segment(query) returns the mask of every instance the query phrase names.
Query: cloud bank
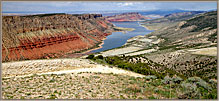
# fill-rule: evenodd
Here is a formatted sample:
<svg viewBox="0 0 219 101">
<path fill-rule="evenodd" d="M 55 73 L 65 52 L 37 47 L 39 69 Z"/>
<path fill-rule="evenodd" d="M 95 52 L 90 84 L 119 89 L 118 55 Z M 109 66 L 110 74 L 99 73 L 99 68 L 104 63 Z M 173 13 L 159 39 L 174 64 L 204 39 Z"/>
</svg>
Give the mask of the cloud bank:
<svg viewBox="0 0 219 101">
<path fill-rule="evenodd" d="M 95 2 L 87 1 L 81 2 L 77 1 L 67 2 L 55 1 L 51 2 L 47 1 L 44 2 L 40 1 L 19 1 L 21 2 L 15 1 L 3 1 L 2 4 L 2 11 L 5 12 L 62 12 L 81 11 L 113 11 L 132 10 L 141 10 L 145 11 L 152 10 L 159 10 L 172 9 L 191 10 L 202 10 L 206 11 L 208 10 L 217 9 L 217 2 L 148 2 L 150 1 L 144 2 L 106 2 L 108 1 L 102 2 Z"/>
</svg>

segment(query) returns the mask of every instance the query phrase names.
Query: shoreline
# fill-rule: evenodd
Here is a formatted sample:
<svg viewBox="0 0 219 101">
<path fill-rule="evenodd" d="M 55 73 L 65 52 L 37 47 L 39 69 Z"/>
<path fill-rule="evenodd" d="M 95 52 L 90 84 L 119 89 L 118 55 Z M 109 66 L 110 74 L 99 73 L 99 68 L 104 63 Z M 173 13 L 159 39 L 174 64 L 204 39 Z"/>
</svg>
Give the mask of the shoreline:
<svg viewBox="0 0 219 101">
<path fill-rule="evenodd" d="M 103 43 L 104 45 L 104 40 L 108 39 L 107 38 L 103 38 L 102 41 L 103 42 L 99 44 L 98 47 L 91 49 L 81 53 L 79 54 L 86 54 L 79 57 L 79 58 L 84 56 L 88 55 L 88 53 L 94 50 L 96 50 L 102 48 Z M 150 29 L 144 25 L 140 25 L 142 24 L 138 25 L 141 26 L 145 28 L 147 30 L 152 30 Z M 116 32 L 125 32 L 123 31 L 113 31 Z M 124 44 L 125 45 L 127 42 Z M 109 50 L 111 50 L 110 48 Z M 135 37 L 136 37 L 136 36 L 135 35 Z M 132 36 L 132 38 L 133 38 L 133 37 Z M 131 39 L 131 38 L 130 37 L 130 39 Z M 129 40 L 129 39 L 128 38 L 128 40 Z"/>
<path fill-rule="evenodd" d="M 64 56 L 66 58 L 84 58 L 82 57 L 86 56 L 88 55 L 93 53 L 90 53 L 91 51 L 96 50 L 102 48 L 103 43 L 104 45 L 104 40 L 108 39 L 107 38 L 103 38 L 101 42 L 98 46 L 99 47 L 92 48 L 79 53 L 74 53 Z"/>
<path fill-rule="evenodd" d="M 101 49 L 103 44 L 104 44 L 104 40 L 108 39 L 106 38 L 107 37 L 103 38 L 101 42 L 98 46 L 98 47 L 90 49 L 80 53 L 75 53 L 76 56 L 77 54 L 82 56 L 77 56 L 78 58 L 82 58 L 87 55 L 91 54 L 93 53 L 89 53 L 94 50 Z M 145 28 L 147 30 L 152 30 L 144 25 L 139 24 L 139 26 L 141 26 Z M 114 32 L 125 32 L 123 31 L 113 31 L 111 35 L 110 33 L 111 36 L 113 33 Z M 130 39 L 131 39 L 131 38 L 130 37 Z"/>
<path fill-rule="evenodd" d="M 108 39 L 107 38 L 103 38 L 101 42 L 98 46 L 99 47 L 93 48 L 91 49 L 81 53 L 81 54 L 85 54 L 90 52 L 94 50 L 96 50 L 102 48 L 103 43 L 104 45 L 104 40 Z"/>
<path fill-rule="evenodd" d="M 143 27 L 147 29 L 148 30 L 153 30 L 155 29 L 151 29 L 145 25 L 140 25 Z"/>
<path fill-rule="evenodd" d="M 102 48 L 103 43 L 104 45 L 104 40 L 108 39 L 106 37 L 102 39 L 102 41 L 98 46 L 98 47 L 90 49 L 79 54 L 85 54 L 90 52 L 94 50 L 96 50 Z M 113 33 L 114 32 L 122 32 L 123 33 L 125 31 L 113 31 L 111 35 L 110 33 L 111 36 Z M 108 36 L 109 36 L 109 35 L 108 34 Z M 82 57 L 82 56 L 81 55 L 81 57 Z"/>
</svg>

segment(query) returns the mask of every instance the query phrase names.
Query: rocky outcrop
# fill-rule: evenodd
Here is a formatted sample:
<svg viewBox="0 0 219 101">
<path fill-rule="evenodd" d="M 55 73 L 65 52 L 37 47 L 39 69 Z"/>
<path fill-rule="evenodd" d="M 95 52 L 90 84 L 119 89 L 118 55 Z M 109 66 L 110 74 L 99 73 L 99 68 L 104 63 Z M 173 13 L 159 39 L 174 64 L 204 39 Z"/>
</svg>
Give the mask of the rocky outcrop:
<svg viewBox="0 0 219 101">
<path fill-rule="evenodd" d="M 102 15 L 98 14 L 85 14 L 81 15 L 59 14 L 41 14 L 43 15 L 20 16 L 4 16 L 3 18 L 2 45 L 2 61 L 22 60 L 29 59 L 37 59 L 44 58 L 59 57 L 65 54 L 84 50 L 89 49 L 94 47 L 102 41 L 106 36 L 111 34 L 113 25 L 107 21 L 102 18 Z"/>
<path fill-rule="evenodd" d="M 111 22 L 116 22 L 131 21 L 139 21 L 143 20 L 152 19 L 147 17 L 141 15 L 141 14 L 134 12 L 132 13 L 125 13 L 118 15 L 110 16 L 106 17 L 107 20 Z"/>
</svg>

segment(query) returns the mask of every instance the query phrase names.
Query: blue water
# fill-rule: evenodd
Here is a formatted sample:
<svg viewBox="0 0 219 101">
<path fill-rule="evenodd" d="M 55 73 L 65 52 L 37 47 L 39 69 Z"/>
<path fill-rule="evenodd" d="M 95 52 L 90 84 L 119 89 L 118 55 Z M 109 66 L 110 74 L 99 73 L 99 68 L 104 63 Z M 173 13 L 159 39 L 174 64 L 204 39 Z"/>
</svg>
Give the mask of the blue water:
<svg viewBox="0 0 219 101">
<path fill-rule="evenodd" d="M 141 35 L 145 35 L 151 32 L 152 32 L 152 30 L 148 30 L 145 28 L 141 26 L 140 26 L 139 22 L 112 22 L 115 26 L 120 27 L 131 28 L 135 28 L 135 30 L 134 31 L 130 31 L 126 33 L 118 32 L 113 32 L 112 35 L 107 36 L 107 38 L 108 39 L 104 40 L 104 45 L 103 43 L 102 48 L 95 50 L 91 51 L 91 53 L 101 52 L 102 51 L 110 49 L 119 47 L 123 45 L 127 42 L 127 40 L 135 36 Z"/>
</svg>

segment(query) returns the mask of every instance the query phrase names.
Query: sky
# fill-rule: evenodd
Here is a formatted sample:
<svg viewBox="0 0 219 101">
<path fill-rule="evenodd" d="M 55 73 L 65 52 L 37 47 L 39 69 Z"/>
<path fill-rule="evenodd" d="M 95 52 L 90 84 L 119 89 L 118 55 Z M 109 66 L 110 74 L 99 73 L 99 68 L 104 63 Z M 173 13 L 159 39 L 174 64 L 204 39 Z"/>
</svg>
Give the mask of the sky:
<svg viewBox="0 0 219 101">
<path fill-rule="evenodd" d="M 70 1 L 72 2 L 65 1 L 67 2 L 55 1 L 51 2 L 47 1 L 22 1 L 18 2 L 14 1 L 3 1 L 2 4 L 2 12 L 49 12 L 58 13 L 62 12 L 62 13 L 74 11 L 113 11 L 132 10 L 141 10 L 145 11 L 156 10 L 177 9 L 186 10 L 193 10 L 197 11 L 198 10 L 202 10 L 206 11 L 209 10 L 213 10 L 217 9 L 217 2 L 209 2 L 211 1 L 205 2 L 157 2 L 151 2 L 147 1 L 141 2 L 119 2 L 95 1 L 97 2 L 91 1 L 83 1 L 85 2 L 79 1 Z"/>
</svg>

